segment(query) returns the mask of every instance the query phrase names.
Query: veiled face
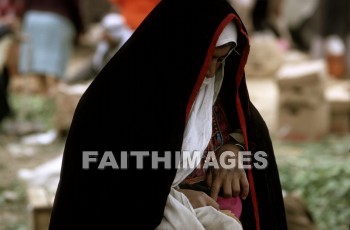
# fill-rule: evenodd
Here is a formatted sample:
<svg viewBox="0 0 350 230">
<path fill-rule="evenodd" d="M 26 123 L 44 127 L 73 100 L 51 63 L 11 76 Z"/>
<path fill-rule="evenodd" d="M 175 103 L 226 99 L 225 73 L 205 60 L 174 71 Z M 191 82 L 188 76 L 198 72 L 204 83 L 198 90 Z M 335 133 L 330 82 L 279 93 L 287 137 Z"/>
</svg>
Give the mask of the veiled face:
<svg viewBox="0 0 350 230">
<path fill-rule="evenodd" d="M 223 62 L 229 53 L 232 47 L 233 46 L 229 43 L 222 46 L 216 47 L 215 49 L 208 69 L 206 75 L 207 78 L 211 78 L 214 77 L 216 72 L 218 68 Z"/>
</svg>

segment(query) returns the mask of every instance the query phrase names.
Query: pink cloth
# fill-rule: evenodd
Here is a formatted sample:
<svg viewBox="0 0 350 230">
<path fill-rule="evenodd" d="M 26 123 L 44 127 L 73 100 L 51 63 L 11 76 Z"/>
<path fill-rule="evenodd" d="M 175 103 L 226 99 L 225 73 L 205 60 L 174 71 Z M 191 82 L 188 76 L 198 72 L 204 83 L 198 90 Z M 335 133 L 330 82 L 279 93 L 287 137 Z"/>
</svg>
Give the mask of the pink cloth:
<svg viewBox="0 0 350 230">
<path fill-rule="evenodd" d="M 242 202 L 239 196 L 235 197 L 228 198 L 220 197 L 220 196 L 217 198 L 217 202 L 219 205 L 221 210 L 229 210 L 238 218 L 240 218 L 242 211 Z"/>
</svg>

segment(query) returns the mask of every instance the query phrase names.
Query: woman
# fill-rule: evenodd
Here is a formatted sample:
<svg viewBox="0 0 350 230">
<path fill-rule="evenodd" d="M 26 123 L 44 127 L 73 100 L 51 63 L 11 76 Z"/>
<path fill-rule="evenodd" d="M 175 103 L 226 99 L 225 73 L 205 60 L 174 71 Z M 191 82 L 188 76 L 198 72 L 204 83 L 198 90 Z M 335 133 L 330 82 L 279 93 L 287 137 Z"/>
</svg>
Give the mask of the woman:
<svg viewBox="0 0 350 230">
<path fill-rule="evenodd" d="M 46 95 L 53 96 L 57 83 L 64 77 L 73 48 L 74 42 L 76 42 L 78 37 L 83 31 L 83 23 L 80 11 L 79 0 L 25 0 L 25 12 L 23 20 L 23 28 L 24 40 L 20 48 L 19 70 L 22 73 L 32 77 L 34 81 L 39 84 L 36 86 L 30 86 L 32 91 Z"/>
<path fill-rule="evenodd" d="M 203 149 L 212 150 L 219 156 L 227 150 L 237 153 L 238 146 L 229 142 L 233 141 L 225 134 L 217 151 L 208 143 L 216 129 L 212 125 L 211 107 L 214 102 L 220 101 L 219 105 L 227 118 L 225 125 L 225 133 L 232 134 L 237 130 L 242 130 L 244 149 L 253 153 L 263 151 L 267 153 L 268 166 L 261 170 L 253 167 L 245 172 L 239 169 L 225 170 L 222 166 L 205 172 L 205 184 L 203 191 L 210 189 L 198 209 L 214 206 L 205 211 L 203 215 L 213 211 L 215 215 L 228 221 L 233 225 L 237 223 L 226 218 L 214 208 L 220 209 L 218 197 L 237 197 L 238 193 L 242 199 L 242 212 L 240 219 L 244 229 L 286 229 L 285 216 L 280 184 L 269 133 L 263 120 L 249 100 L 244 74 L 244 67 L 249 53 L 249 43 L 244 26 L 232 7 L 225 0 L 163 0 L 145 19 L 131 37 L 98 75 L 84 94 L 77 107 L 66 143 L 60 181 L 55 200 L 49 229 L 94 228 L 104 229 L 126 225 L 130 229 L 176 229 L 175 221 L 180 220 L 181 229 L 205 229 L 207 221 L 194 214 L 191 222 L 185 222 L 178 219 L 182 214 L 177 212 L 177 216 L 169 212 L 183 209 L 172 209 L 171 201 L 182 200 L 190 210 L 197 209 L 195 202 L 191 197 L 198 189 L 200 184 L 190 184 L 186 191 L 178 185 L 185 183 L 195 169 L 177 166 L 183 162 L 177 160 L 178 152 L 198 150 L 203 157 Z M 237 39 L 231 38 L 220 45 L 219 37 L 228 25 L 232 25 L 237 31 Z M 197 121 L 196 114 L 206 121 L 202 126 Z M 221 88 L 214 82 L 221 78 L 215 76 L 222 76 Z M 245 180 L 250 184 L 248 195 Z M 210 84 L 212 89 L 203 89 Z M 258 163 L 254 157 L 251 163 Z"/>
</svg>

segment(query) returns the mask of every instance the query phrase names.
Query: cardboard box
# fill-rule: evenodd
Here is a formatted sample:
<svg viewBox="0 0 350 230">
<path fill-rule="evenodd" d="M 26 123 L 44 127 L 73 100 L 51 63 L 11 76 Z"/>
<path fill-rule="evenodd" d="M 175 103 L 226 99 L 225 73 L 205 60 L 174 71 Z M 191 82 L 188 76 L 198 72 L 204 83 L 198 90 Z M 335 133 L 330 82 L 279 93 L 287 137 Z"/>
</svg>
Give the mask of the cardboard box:
<svg viewBox="0 0 350 230">
<path fill-rule="evenodd" d="M 46 230 L 48 229 L 52 208 L 54 198 L 54 194 L 44 188 L 40 187 L 30 187 L 27 189 L 28 203 L 29 201 L 28 206 L 30 214 L 30 229 L 33 230 Z"/>
<path fill-rule="evenodd" d="M 340 82 L 334 85 L 327 88 L 326 93 L 326 99 L 330 106 L 330 132 L 336 134 L 341 134 L 339 135 L 345 134 L 350 132 L 350 84 L 341 84 L 344 82 Z"/>
<path fill-rule="evenodd" d="M 324 91 L 324 87 L 323 84 L 315 84 L 311 86 L 295 86 L 291 87 L 279 88 L 279 106 L 283 106 L 287 104 L 298 104 L 301 106 L 316 108 L 317 107 L 325 101 Z"/>
<path fill-rule="evenodd" d="M 350 132 L 350 115 L 348 114 L 343 114 L 331 113 L 330 117 L 330 132 L 334 134 L 342 135 L 346 134 Z"/>
<path fill-rule="evenodd" d="M 55 124 L 56 130 L 60 133 L 64 133 L 68 131 L 70 127 L 73 116 L 77 105 L 82 95 L 89 85 L 87 84 L 68 85 L 61 82 L 58 87 L 57 93 L 55 101 L 56 105 L 55 120 Z"/>
<path fill-rule="evenodd" d="M 279 106 L 288 106 L 288 104 L 297 104 L 302 107 L 307 107 L 316 108 L 325 101 L 324 93 L 325 83 L 325 70 L 324 61 L 306 61 L 303 63 L 297 63 L 285 65 L 281 68 L 277 74 L 277 83 L 279 90 Z"/>
<path fill-rule="evenodd" d="M 276 75 L 276 80 L 278 85 L 280 89 L 284 89 L 294 87 L 300 87 L 300 88 L 318 85 L 323 84 L 327 78 L 327 74 L 325 62 L 322 60 L 310 60 L 302 63 L 298 63 L 286 64 L 282 66 L 279 70 Z"/>
<path fill-rule="evenodd" d="M 328 133 L 329 129 L 329 106 L 326 102 L 315 108 L 287 105 L 289 106 L 283 106 L 279 108 L 278 123 L 278 134 L 279 138 L 286 140 L 297 141 L 310 141 L 317 140 L 322 138 Z"/>
</svg>

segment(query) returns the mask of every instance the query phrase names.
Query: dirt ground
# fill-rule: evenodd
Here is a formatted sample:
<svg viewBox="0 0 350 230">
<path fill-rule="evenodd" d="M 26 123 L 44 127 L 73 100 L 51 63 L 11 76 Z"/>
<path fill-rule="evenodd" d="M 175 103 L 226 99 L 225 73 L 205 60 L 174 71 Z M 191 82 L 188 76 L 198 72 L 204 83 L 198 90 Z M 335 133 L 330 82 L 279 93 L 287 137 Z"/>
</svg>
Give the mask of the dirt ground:
<svg viewBox="0 0 350 230">
<path fill-rule="evenodd" d="M 30 214 L 29 204 L 27 190 L 27 184 L 18 178 L 18 170 L 23 169 L 33 169 L 63 153 L 65 136 L 59 137 L 47 144 L 29 144 L 25 142 L 25 138 L 35 134 L 47 132 L 54 129 L 54 105 L 52 100 L 44 98 L 41 96 L 29 94 L 20 90 L 17 92 L 10 92 L 10 98 L 15 116 L 4 120 L 0 125 L 0 230 L 24 230 L 31 229 Z M 74 54 L 69 67 L 68 72 L 76 71 L 86 59 L 92 51 L 91 47 L 87 46 L 78 48 Z M 14 84 L 22 85 L 21 81 Z"/>
<path fill-rule="evenodd" d="M 30 211 L 28 208 L 28 199 L 26 191 L 27 185 L 17 177 L 18 169 L 32 169 L 45 162 L 59 155 L 62 151 L 64 145 L 63 141 L 57 141 L 53 144 L 47 145 L 34 146 L 22 144 L 20 138 L 15 136 L 9 136 L 2 133 L 0 136 L 0 210 L 0 230 L 12 230 L 29 229 L 30 217 Z"/>
</svg>

